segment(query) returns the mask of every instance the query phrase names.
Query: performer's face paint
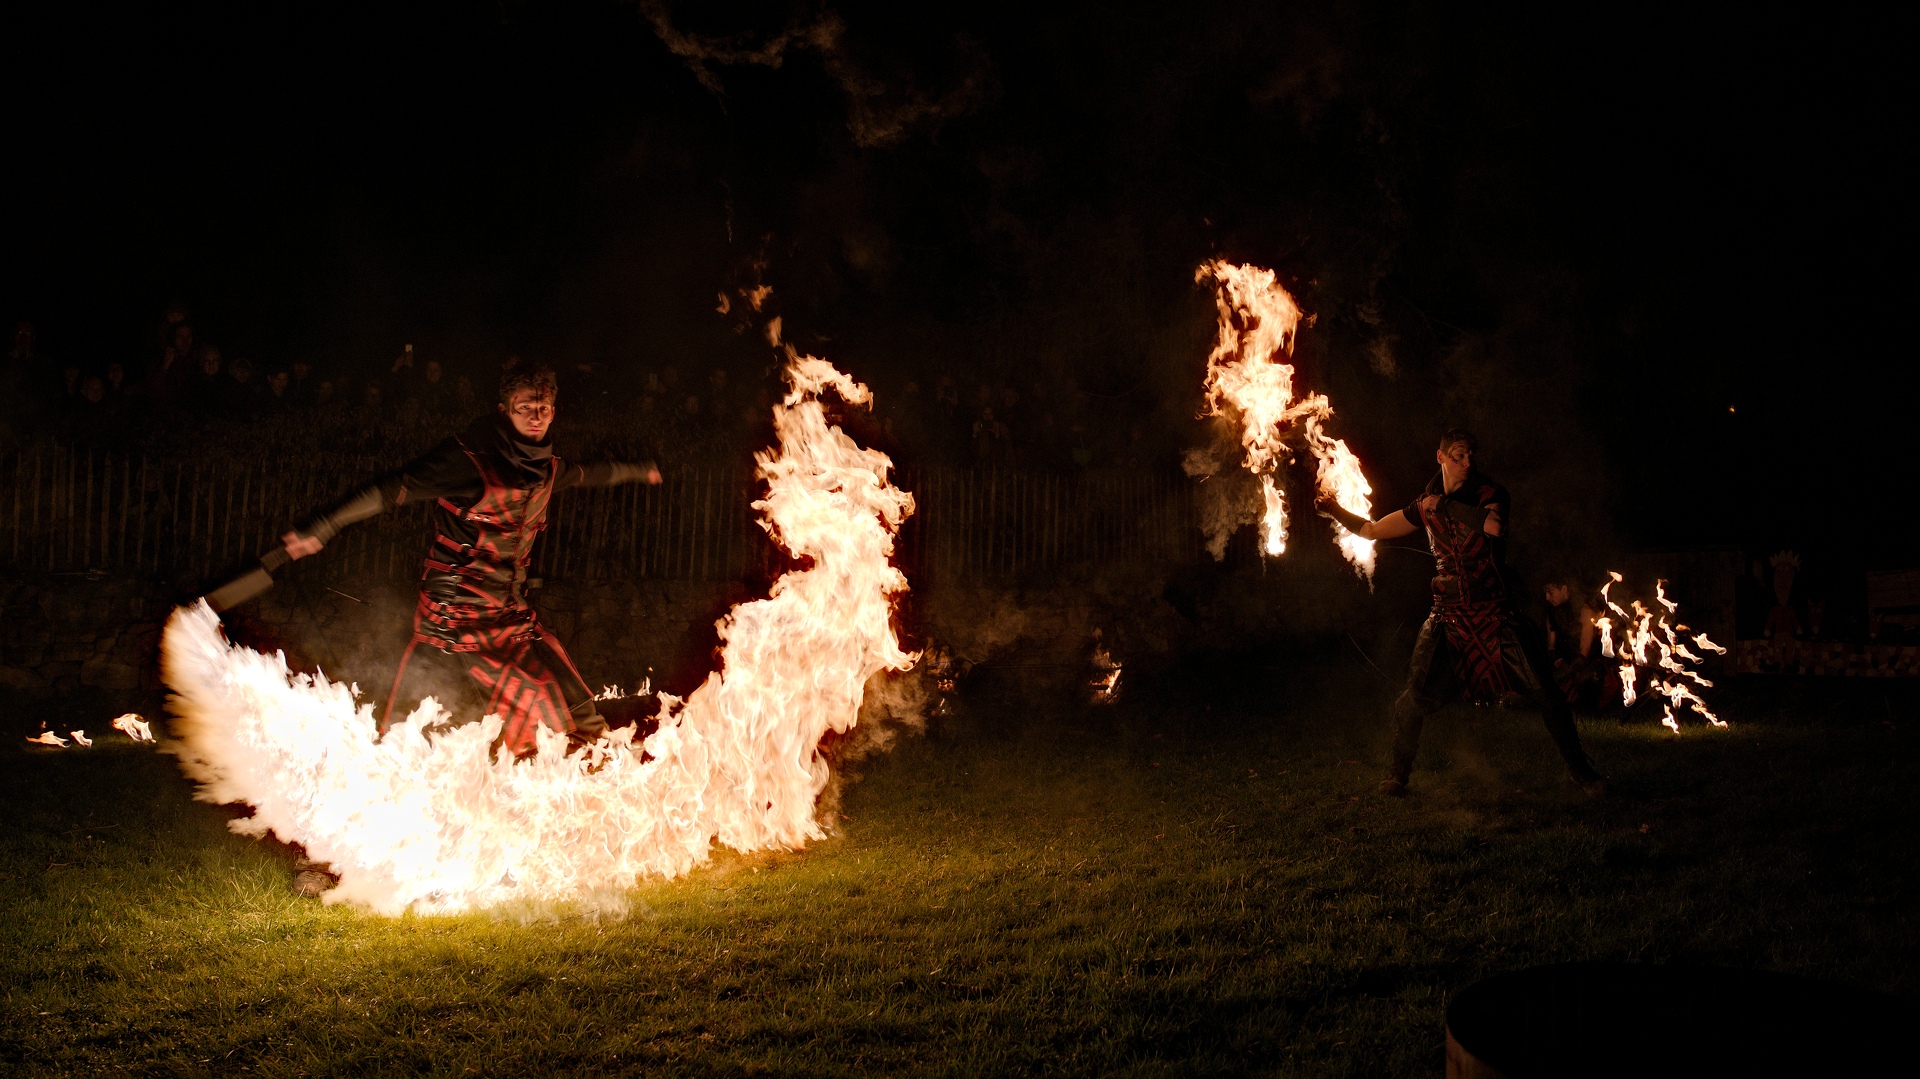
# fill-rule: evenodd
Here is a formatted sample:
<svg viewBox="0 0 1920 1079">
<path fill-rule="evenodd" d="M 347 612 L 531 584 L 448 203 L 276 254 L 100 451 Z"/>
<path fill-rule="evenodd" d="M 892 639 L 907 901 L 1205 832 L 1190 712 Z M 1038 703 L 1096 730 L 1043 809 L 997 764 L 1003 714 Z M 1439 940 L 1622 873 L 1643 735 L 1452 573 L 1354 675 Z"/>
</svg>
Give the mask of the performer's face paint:
<svg viewBox="0 0 1920 1079">
<path fill-rule="evenodd" d="M 1448 491 L 1452 491 L 1462 484 L 1472 467 L 1473 451 L 1468 443 L 1460 442 L 1436 451 L 1436 459 L 1442 470 L 1445 487 Z"/>
<path fill-rule="evenodd" d="M 554 398 L 538 396 L 532 389 L 522 389 L 514 393 L 509 402 L 499 406 L 517 432 L 530 441 L 537 442 L 544 438 L 552 422 L 555 412 Z"/>
</svg>

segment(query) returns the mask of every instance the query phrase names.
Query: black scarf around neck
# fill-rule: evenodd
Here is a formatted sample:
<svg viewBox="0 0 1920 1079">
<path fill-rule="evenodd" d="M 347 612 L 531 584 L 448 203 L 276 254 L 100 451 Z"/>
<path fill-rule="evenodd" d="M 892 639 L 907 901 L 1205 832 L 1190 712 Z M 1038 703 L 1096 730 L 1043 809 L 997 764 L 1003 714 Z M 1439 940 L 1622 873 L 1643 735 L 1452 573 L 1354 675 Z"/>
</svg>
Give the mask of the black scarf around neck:
<svg viewBox="0 0 1920 1079">
<path fill-rule="evenodd" d="M 537 486 L 548 479 L 553 452 L 551 428 L 540 442 L 527 442 L 511 425 L 505 417 L 495 414 L 479 417 L 463 436 L 463 440 L 476 451 L 491 452 L 499 462 L 504 478 L 528 488 Z"/>
</svg>

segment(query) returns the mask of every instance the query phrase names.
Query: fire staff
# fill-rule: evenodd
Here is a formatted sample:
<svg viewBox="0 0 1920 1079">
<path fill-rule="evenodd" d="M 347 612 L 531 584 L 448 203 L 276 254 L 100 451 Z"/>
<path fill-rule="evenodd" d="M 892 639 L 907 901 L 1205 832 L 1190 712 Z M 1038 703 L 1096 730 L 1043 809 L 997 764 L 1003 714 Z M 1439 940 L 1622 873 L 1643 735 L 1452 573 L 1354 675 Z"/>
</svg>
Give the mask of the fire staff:
<svg viewBox="0 0 1920 1079">
<path fill-rule="evenodd" d="M 502 376 L 497 409 L 399 470 L 376 479 L 282 536 L 287 555 L 296 559 L 316 553 L 344 527 L 410 501 L 428 501 L 435 534 L 425 559 L 412 633 L 379 721 L 381 731 L 408 715 L 426 695 L 433 695 L 461 720 L 497 713 L 505 720 L 499 743 L 519 758 L 536 752 L 535 730 L 542 724 L 583 743 L 606 730 L 589 689 L 556 637 L 541 624 L 525 596 L 527 568 L 535 540 L 546 525 L 553 495 L 569 487 L 662 482 L 653 463 L 573 465 L 552 454 L 552 430 L 558 389 L 550 369 L 510 369 Z"/>
<path fill-rule="evenodd" d="M 1510 501 L 1506 489 L 1473 467 L 1476 442 L 1472 434 L 1459 428 L 1445 431 L 1435 456 L 1441 470 L 1414 503 L 1372 522 L 1323 498 L 1316 507 L 1362 538 L 1381 540 L 1402 537 L 1424 527 L 1435 559 L 1432 608 L 1416 639 L 1406 686 L 1392 707 L 1394 735 L 1391 764 L 1379 790 L 1395 797 L 1406 792 L 1425 716 L 1445 706 L 1462 691 L 1477 701 L 1495 701 L 1514 691 L 1534 701 L 1575 782 L 1591 797 L 1603 797 L 1607 785 L 1584 752 L 1566 696 L 1557 689 L 1542 633 L 1518 608 L 1520 592 L 1510 579 L 1505 560 Z"/>
</svg>

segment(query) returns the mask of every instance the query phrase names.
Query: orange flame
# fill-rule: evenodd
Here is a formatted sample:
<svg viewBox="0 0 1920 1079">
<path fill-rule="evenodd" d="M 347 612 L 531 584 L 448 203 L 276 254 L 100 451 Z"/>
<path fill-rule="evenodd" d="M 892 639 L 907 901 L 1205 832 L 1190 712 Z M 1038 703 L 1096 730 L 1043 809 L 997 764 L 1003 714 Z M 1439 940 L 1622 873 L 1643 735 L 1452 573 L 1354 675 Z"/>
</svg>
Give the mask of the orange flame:
<svg viewBox="0 0 1920 1079">
<path fill-rule="evenodd" d="M 1715 727 L 1727 726 L 1683 680 L 1690 681 L 1703 688 L 1712 688 L 1714 683 L 1686 665 L 1703 663 L 1701 656 L 1687 648 L 1677 635 L 1689 627 L 1667 623 L 1667 616 L 1677 614 L 1679 604 L 1666 596 L 1664 580 L 1656 580 L 1655 601 L 1663 611 L 1650 610 L 1638 600 L 1631 601 L 1632 616 L 1608 595 L 1612 586 L 1625 580 L 1620 573 L 1609 571 L 1610 581 L 1601 588 L 1601 598 L 1608 609 L 1619 614 L 1626 624 L 1617 650 L 1611 636 L 1610 617 L 1602 615 L 1594 621 L 1601 634 L 1603 656 L 1619 659 L 1623 705 L 1631 707 L 1639 697 L 1636 684 L 1640 666 L 1650 666 L 1667 673 L 1648 672 L 1647 691 L 1667 698 L 1661 724 L 1678 734 L 1678 709 L 1691 708 Z M 1692 642 L 1703 650 L 1724 654 L 1726 650 L 1710 640 L 1704 632 L 1693 636 Z M 1649 660 L 1649 647 L 1657 651 L 1657 659 Z"/>
<path fill-rule="evenodd" d="M 488 750 L 502 723 L 496 716 L 428 736 L 447 714 L 432 698 L 376 743 L 372 705 L 356 705 L 355 688 L 288 670 L 284 659 L 228 644 L 205 604 L 175 612 L 163 639 L 163 673 L 173 693 L 181 741 L 168 744 L 207 802 L 250 802 L 257 812 L 231 824 L 241 834 L 274 834 L 302 845 L 341 876 L 327 901 L 355 903 L 386 913 L 472 909 L 510 902 L 578 901 L 616 909 L 639 876 L 675 877 L 708 860 L 715 841 L 737 850 L 796 849 L 825 835 L 814 806 L 830 775 L 818 748 L 824 734 L 853 728 L 870 679 L 911 668 L 918 656 L 901 651 L 891 624 L 894 603 L 908 582 L 890 562 L 896 531 L 915 506 L 911 495 L 889 484 L 887 455 L 861 447 L 826 419 L 822 400 L 829 389 L 849 404 L 866 405 L 868 390 L 821 359 L 793 355 L 786 371 L 792 391 L 773 410 L 778 447 L 755 455 L 767 494 L 754 504 L 768 533 L 807 567 L 783 574 L 767 598 L 736 605 L 719 623 L 722 666 L 683 702 L 663 694 L 661 726 L 639 746 L 627 728 L 570 757 L 562 735 L 542 729 L 537 756 L 517 764 Z"/>
<path fill-rule="evenodd" d="M 1342 440 L 1327 436 L 1321 426 L 1334 412 L 1324 394 L 1294 399 L 1294 367 L 1289 363 L 1303 315 L 1297 304 L 1270 269 L 1213 259 L 1197 268 L 1196 281 L 1213 280 L 1218 318 L 1216 339 L 1208 359 L 1205 414 L 1239 420 L 1245 467 L 1260 481 L 1262 549 L 1270 557 L 1285 552 L 1289 524 L 1286 493 L 1277 476 L 1295 454 L 1288 440 L 1298 426 L 1305 446 L 1317 459 L 1317 490 L 1351 512 L 1371 517 L 1370 487 L 1356 457 Z M 1371 584 L 1375 562 L 1375 544 L 1334 524 L 1336 539 L 1345 556 Z"/>
</svg>

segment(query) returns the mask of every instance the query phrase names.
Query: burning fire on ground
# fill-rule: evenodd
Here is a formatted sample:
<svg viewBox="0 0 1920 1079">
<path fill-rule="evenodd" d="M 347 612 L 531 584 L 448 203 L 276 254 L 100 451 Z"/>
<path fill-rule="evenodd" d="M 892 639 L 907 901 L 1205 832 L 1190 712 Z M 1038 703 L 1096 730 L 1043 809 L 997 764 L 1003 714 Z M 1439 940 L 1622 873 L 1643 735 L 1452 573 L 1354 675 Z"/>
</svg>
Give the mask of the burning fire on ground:
<svg viewBox="0 0 1920 1079">
<path fill-rule="evenodd" d="M 1195 280 L 1213 281 L 1219 325 L 1207 366 L 1205 415 L 1223 417 L 1238 428 L 1244 468 L 1259 481 L 1258 496 L 1242 509 L 1211 515 L 1206 525 L 1211 553 L 1219 560 L 1233 531 L 1248 519 L 1259 521 L 1263 554 L 1272 557 L 1284 553 L 1289 532 L 1289 508 L 1282 473 L 1302 447 L 1316 459 L 1316 489 L 1350 511 L 1371 518 L 1371 489 L 1357 458 L 1343 440 L 1326 435 L 1323 424 L 1334 414 L 1330 401 L 1322 393 L 1296 397 L 1292 356 L 1303 313 L 1271 269 L 1216 260 L 1200 265 Z M 1337 544 L 1354 569 L 1371 583 L 1375 566 L 1375 544 L 1333 522 Z M 1202 450 L 1187 455 L 1186 470 L 1204 480 L 1218 474 L 1224 462 Z"/>
<path fill-rule="evenodd" d="M 1647 691 L 1667 698 L 1661 724 L 1679 733 L 1678 711 L 1690 707 L 1716 728 L 1728 726 L 1687 683 L 1709 690 L 1715 684 L 1689 666 L 1704 663 L 1704 658 L 1690 647 L 1723 655 L 1727 651 L 1702 632 L 1693 632 L 1686 624 L 1669 623 L 1668 617 L 1677 615 L 1678 604 L 1666 597 L 1664 580 L 1656 580 L 1655 608 L 1649 609 L 1641 600 L 1630 600 L 1630 610 L 1611 597 L 1610 590 L 1625 580 L 1621 573 L 1609 571 L 1610 580 L 1599 593 L 1607 610 L 1595 620 L 1604 657 L 1618 660 L 1623 705 L 1631 707 L 1638 698 L 1639 668 L 1648 666 Z M 1620 638 L 1616 645 L 1614 615 L 1619 617 Z"/>
<path fill-rule="evenodd" d="M 26 739 L 27 743 L 58 748 L 67 748 L 73 744 L 87 749 L 95 743 L 83 729 L 68 730 L 66 739 L 43 725 L 43 729 L 36 735 Z M 127 713 L 113 720 L 110 726 L 126 734 L 135 744 L 152 744 L 154 740 L 146 723 L 136 713 Z"/>
<path fill-rule="evenodd" d="M 579 900 L 610 905 L 641 876 L 675 877 L 707 861 L 714 841 L 740 851 L 799 848 L 825 834 L 814 810 L 830 773 L 818 750 L 824 735 L 853 728 L 870 678 L 911 668 L 917 657 L 901 650 L 890 622 L 895 600 L 908 581 L 889 561 L 897 529 L 914 508 L 912 495 L 889 484 L 890 458 L 857 444 L 826 417 L 823 400 L 829 390 L 851 405 L 867 405 L 870 391 L 826 362 L 788 350 L 789 395 L 773 409 L 778 447 L 755 455 L 767 494 L 754 504 L 768 533 L 806 567 L 783 574 L 767 598 L 737 605 L 717 625 L 723 644 L 720 669 L 683 701 L 663 695 L 659 729 L 635 745 L 632 729 L 619 730 L 583 753 L 567 757 L 565 737 L 542 729 L 538 756 L 521 763 L 488 752 L 501 724 L 496 716 L 428 736 L 447 714 L 431 699 L 376 743 L 373 710 L 348 686 L 288 670 L 284 658 L 229 644 L 205 604 L 177 610 L 164 633 L 163 674 L 173 692 L 180 740 L 168 745 L 209 803 L 247 802 L 256 813 L 231 825 L 240 834 L 275 834 L 331 865 L 341 882 L 327 897 L 385 911 L 446 912 L 520 902 Z"/>
</svg>

